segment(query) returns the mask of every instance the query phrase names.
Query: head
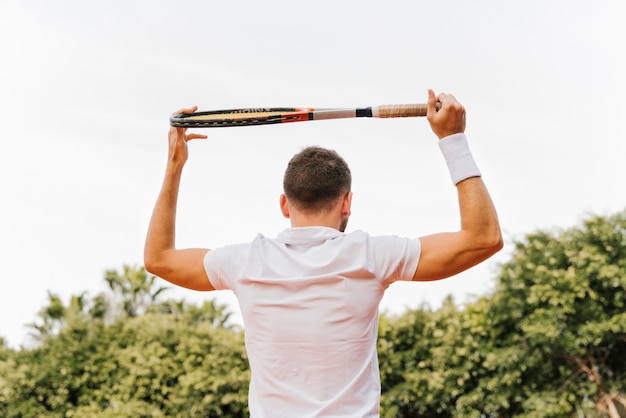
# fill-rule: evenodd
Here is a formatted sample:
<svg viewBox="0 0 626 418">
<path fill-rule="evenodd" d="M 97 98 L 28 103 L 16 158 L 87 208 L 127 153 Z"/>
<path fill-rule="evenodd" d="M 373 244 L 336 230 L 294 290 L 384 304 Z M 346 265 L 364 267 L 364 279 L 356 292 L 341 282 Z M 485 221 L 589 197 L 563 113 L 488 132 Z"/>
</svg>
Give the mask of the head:
<svg viewBox="0 0 626 418">
<path fill-rule="evenodd" d="M 351 172 L 345 160 L 334 151 L 315 146 L 304 149 L 293 157 L 288 164 L 283 181 L 284 195 L 292 208 L 305 215 L 318 215 L 333 211 L 344 200 L 350 197 L 351 183 Z M 349 212 L 349 206 L 343 223 L 344 230 Z"/>
</svg>

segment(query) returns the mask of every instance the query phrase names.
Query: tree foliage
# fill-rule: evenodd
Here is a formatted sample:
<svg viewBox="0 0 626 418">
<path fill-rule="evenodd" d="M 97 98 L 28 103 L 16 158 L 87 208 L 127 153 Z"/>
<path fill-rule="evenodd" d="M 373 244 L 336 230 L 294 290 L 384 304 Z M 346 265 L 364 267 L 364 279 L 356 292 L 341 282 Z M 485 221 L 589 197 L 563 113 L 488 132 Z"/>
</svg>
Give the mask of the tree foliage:
<svg viewBox="0 0 626 418">
<path fill-rule="evenodd" d="M 501 266 L 496 290 L 459 310 L 449 299 L 436 312 L 424 308 L 409 312 L 398 318 L 382 318 L 379 341 L 381 352 L 381 374 L 385 380 L 382 407 L 387 417 L 626 417 L 626 247 L 626 211 L 608 217 L 592 216 L 581 225 L 562 232 L 537 231 L 517 242 L 510 261 Z"/>
<path fill-rule="evenodd" d="M 509 316 L 508 325 L 516 328 L 516 339 L 524 348 L 525 358 L 536 358 L 542 364 L 531 364 L 532 370 L 542 376 L 540 395 L 528 396 L 520 405 L 537 416 L 541 410 L 552 409 L 566 413 L 592 413 L 593 409 L 599 414 L 615 417 L 619 415 L 620 408 L 626 408 L 626 261 L 626 211 L 607 217 L 594 216 L 584 221 L 582 226 L 571 228 L 558 235 L 540 232 L 527 235 L 526 240 L 516 244 L 516 251 L 511 261 L 503 266 L 499 279 L 500 283 L 492 304 L 494 309 Z"/>
<path fill-rule="evenodd" d="M 116 315 L 115 308 L 121 308 L 123 313 L 130 317 L 134 317 L 145 312 L 151 306 L 156 302 L 160 294 L 165 291 L 168 287 L 156 287 L 155 282 L 157 278 L 155 276 L 148 274 L 144 268 L 140 268 L 124 266 L 122 275 L 115 270 L 108 270 L 105 275 L 105 280 L 113 294 L 115 298 L 115 302 L 112 306 L 113 314 Z"/>
<path fill-rule="evenodd" d="M 154 282 L 143 269 L 126 268 L 119 276 L 107 271 L 107 278 L 115 277 L 113 299 L 104 301 L 102 294 L 90 301 L 84 293 L 80 298 L 72 297 L 67 307 L 55 294 L 49 294 L 49 304 L 40 311 L 40 323 L 33 327 L 39 333 L 37 347 L 15 351 L 4 347 L 0 354 L 0 370 L 5 377 L 0 378 L 0 415 L 6 417 L 168 417 L 172 416 L 211 417 L 245 416 L 247 412 L 247 390 L 249 382 L 249 370 L 241 330 L 228 324 L 226 308 L 209 301 L 199 306 L 173 301 L 158 302 L 153 288 Z M 119 292 L 117 288 L 129 289 L 136 283 L 149 283 L 139 291 Z M 107 308 L 119 313 L 117 317 L 108 320 Z M 145 299 L 141 292 L 149 299 L 149 303 L 133 303 Z M 124 309 L 115 309 L 116 303 Z"/>
</svg>

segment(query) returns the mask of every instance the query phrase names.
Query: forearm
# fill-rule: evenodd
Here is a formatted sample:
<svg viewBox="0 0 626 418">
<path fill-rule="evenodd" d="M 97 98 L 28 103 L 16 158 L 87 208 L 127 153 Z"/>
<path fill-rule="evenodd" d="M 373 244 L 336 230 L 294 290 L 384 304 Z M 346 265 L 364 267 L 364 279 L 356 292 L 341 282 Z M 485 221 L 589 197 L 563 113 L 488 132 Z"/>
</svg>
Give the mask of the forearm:
<svg viewBox="0 0 626 418">
<path fill-rule="evenodd" d="M 485 253 L 485 259 L 502 247 L 502 238 L 499 221 L 495 207 L 486 187 L 481 177 L 472 177 L 457 183 L 457 190 L 461 223 L 461 232 L 467 235 L 469 240 L 472 244 L 472 250 Z"/>
<path fill-rule="evenodd" d="M 439 146 L 446 161 L 452 182 L 457 188 L 459 206 L 461 222 L 461 231 L 471 235 L 473 242 L 480 246 L 482 241 L 488 244 L 502 240 L 496 210 L 481 176 L 482 175 L 473 157 L 464 133 L 458 133 L 444 138 L 439 141 Z"/>
<path fill-rule="evenodd" d="M 177 168 L 169 166 L 150 221 L 144 251 L 144 263 L 147 271 L 168 281 L 173 284 L 194 290 L 208 291 L 214 289 L 209 280 L 204 269 L 203 261 L 208 249 L 198 248 L 175 249 L 175 238 L 176 212 L 179 188 L 182 170 L 182 166 Z"/>
<path fill-rule="evenodd" d="M 182 165 L 176 166 L 170 163 L 167 168 L 164 181 L 156 202 L 149 225 L 144 250 L 144 262 L 148 270 L 159 270 L 159 265 L 161 261 L 165 260 L 164 253 L 175 248 L 175 238 L 176 214 L 179 188 L 182 172 Z"/>
</svg>

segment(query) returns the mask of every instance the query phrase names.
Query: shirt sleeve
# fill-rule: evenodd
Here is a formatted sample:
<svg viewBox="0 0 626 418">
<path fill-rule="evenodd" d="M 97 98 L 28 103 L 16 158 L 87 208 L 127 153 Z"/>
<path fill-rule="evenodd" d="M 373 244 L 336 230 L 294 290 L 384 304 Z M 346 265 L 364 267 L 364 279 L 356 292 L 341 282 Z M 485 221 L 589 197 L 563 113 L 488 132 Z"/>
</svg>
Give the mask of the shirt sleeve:
<svg viewBox="0 0 626 418">
<path fill-rule="evenodd" d="M 222 247 L 207 252 L 204 258 L 204 268 L 208 278 L 213 287 L 217 290 L 234 290 L 236 284 L 232 279 L 241 276 L 241 270 L 245 264 L 245 254 L 247 254 L 246 244 L 240 244 Z"/>
<path fill-rule="evenodd" d="M 407 238 L 395 236 L 381 236 L 372 238 L 372 257 L 375 261 L 376 274 L 383 279 L 385 287 L 389 286 L 392 283 L 399 280 L 408 281 L 412 280 L 418 265 L 421 253 L 421 244 L 419 239 L 415 238 Z"/>
</svg>

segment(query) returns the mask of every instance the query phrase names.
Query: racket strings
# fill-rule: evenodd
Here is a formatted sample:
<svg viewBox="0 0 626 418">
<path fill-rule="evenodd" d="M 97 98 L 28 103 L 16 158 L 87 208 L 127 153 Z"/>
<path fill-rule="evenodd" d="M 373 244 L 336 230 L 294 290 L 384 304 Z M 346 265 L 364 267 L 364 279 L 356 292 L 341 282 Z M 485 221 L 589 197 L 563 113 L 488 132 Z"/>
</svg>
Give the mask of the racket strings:
<svg viewBox="0 0 626 418">
<path fill-rule="evenodd" d="M 184 114 L 175 116 L 171 120 L 173 126 L 182 127 L 220 127 L 256 125 L 302 121 L 308 119 L 308 112 L 302 111 L 294 111 L 294 109 L 257 110 L 243 109 L 243 110 L 219 112 L 197 112 L 193 114 L 186 115 Z"/>
</svg>

